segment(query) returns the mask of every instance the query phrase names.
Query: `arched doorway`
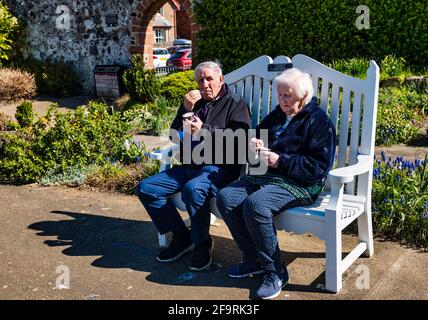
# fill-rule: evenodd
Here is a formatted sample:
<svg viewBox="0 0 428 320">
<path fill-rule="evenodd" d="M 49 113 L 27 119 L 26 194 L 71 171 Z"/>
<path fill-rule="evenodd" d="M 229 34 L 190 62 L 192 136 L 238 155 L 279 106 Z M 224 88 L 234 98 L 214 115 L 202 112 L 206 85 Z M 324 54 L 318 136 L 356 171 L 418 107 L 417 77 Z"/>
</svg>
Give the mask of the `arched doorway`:
<svg viewBox="0 0 428 320">
<path fill-rule="evenodd" d="M 143 54 L 146 65 L 149 69 L 153 67 L 153 43 L 154 39 L 153 30 L 153 18 L 162 6 L 170 0 L 141 0 L 138 5 L 135 12 L 132 14 L 131 33 L 130 54 L 136 54 L 138 53 Z M 181 9 L 185 11 L 190 19 L 191 23 L 192 56 L 194 61 L 196 61 L 197 33 L 199 30 L 199 26 L 195 20 L 191 1 L 187 0 L 179 0 L 181 5 Z"/>
</svg>

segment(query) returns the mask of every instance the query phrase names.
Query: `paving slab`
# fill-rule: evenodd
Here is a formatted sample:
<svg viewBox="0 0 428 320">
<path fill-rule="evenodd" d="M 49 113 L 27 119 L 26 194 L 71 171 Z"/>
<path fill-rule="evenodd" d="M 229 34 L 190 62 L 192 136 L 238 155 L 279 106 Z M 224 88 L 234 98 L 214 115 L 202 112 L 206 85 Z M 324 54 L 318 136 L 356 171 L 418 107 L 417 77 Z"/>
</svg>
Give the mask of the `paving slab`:
<svg viewBox="0 0 428 320">
<path fill-rule="evenodd" d="M 62 300 L 66 299 L 89 300 L 121 299 L 161 300 L 248 300 L 260 283 L 260 277 L 244 279 L 230 279 L 226 273 L 227 267 L 240 259 L 239 252 L 223 220 L 217 220 L 218 226 L 211 226 L 211 233 L 215 242 L 212 265 L 208 271 L 194 273 L 188 269 L 190 258 L 188 254 L 178 261 L 168 264 L 159 263 L 154 258 L 158 250 L 156 230 L 137 197 L 113 193 L 103 193 L 93 190 L 63 187 L 41 187 L 37 185 L 16 186 L 0 185 L 0 224 L 2 228 L 0 235 L 0 299 Z M 291 276 L 290 283 L 275 300 L 282 300 L 415 299 L 428 299 L 428 253 L 378 239 L 375 242 L 375 255 L 371 258 L 359 258 L 344 275 L 343 290 L 337 294 L 323 291 L 324 275 L 324 242 L 309 234 L 299 235 L 279 231 L 279 240 L 283 258 L 289 269 Z M 355 236 L 343 235 L 344 252 L 348 252 L 357 240 Z"/>
</svg>

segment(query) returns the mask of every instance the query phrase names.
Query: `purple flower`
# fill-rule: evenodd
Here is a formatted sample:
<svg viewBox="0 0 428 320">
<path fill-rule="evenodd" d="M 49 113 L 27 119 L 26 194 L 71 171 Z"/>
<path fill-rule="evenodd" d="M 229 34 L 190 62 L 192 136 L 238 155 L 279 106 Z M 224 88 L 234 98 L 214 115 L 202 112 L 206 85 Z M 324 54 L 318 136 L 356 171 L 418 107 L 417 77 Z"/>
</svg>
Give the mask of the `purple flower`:
<svg viewBox="0 0 428 320">
<path fill-rule="evenodd" d="M 387 161 L 386 160 L 385 154 L 384 151 L 381 151 L 381 157 L 383 162 Z"/>
</svg>

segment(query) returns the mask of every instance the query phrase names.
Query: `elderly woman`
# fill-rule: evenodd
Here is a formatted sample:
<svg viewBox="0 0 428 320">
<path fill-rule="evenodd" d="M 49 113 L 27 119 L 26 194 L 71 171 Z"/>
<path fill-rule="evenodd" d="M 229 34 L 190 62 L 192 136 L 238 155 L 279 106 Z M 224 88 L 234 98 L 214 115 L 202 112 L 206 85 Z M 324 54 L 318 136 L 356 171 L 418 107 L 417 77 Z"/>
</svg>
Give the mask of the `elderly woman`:
<svg viewBox="0 0 428 320">
<path fill-rule="evenodd" d="M 256 299 L 270 299 L 279 295 L 283 287 L 288 283 L 289 277 L 286 267 L 281 262 L 281 254 L 272 217 L 284 210 L 298 206 L 307 206 L 314 202 L 323 188 L 325 178 L 333 164 L 336 141 L 335 129 L 325 112 L 318 107 L 317 100 L 313 95 L 312 81 L 309 75 L 294 68 L 285 71 L 275 79 L 278 95 L 279 105 L 269 114 L 262 121 L 257 127 L 257 137 L 260 137 L 260 130 L 268 130 L 268 143 L 266 147 L 261 139 L 253 138 L 249 146 L 252 151 L 260 153 L 260 159 L 268 165 L 267 174 L 255 176 L 246 175 L 220 191 L 217 197 L 217 206 L 224 220 L 243 255 L 242 262 L 231 267 L 228 272 L 229 277 L 241 278 L 264 273 L 264 278 L 256 293 Z"/>
</svg>

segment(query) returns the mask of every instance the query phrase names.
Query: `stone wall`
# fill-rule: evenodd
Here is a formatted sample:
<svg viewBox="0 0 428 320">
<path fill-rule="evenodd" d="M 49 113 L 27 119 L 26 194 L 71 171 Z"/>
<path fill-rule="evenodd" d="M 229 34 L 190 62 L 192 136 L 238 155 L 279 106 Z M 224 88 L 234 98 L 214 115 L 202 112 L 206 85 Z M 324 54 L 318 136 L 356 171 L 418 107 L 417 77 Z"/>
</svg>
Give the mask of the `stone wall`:
<svg viewBox="0 0 428 320">
<path fill-rule="evenodd" d="M 27 41 L 31 52 L 35 58 L 43 60 L 48 58 L 61 59 L 72 62 L 82 81 L 86 93 L 94 92 L 93 69 L 100 64 L 120 64 L 125 65 L 129 64 L 130 54 L 129 50 L 131 35 L 130 27 L 132 15 L 135 11 L 139 1 L 135 0 L 47 0 L 32 1 L 28 0 L 6 0 L 5 2 L 16 16 L 28 24 L 28 32 Z M 117 15 L 117 25 L 107 25 L 106 19 L 110 15 Z"/>
<path fill-rule="evenodd" d="M 94 93 L 93 71 L 96 65 L 117 64 L 128 66 L 131 54 L 142 53 L 148 68 L 154 63 L 152 58 L 153 40 L 153 15 L 169 0 L 15 0 L 3 0 L 15 16 L 28 24 L 27 41 L 29 50 L 34 57 L 41 60 L 52 59 L 62 59 L 72 63 L 80 77 L 84 90 L 83 94 Z M 193 16 L 191 0 L 178 0 L 191 21 Z M 192 45 L 196 45 L 196 34 L 199 29 L 197 23 L 192 23 Z M 112 17 L 116 22 L 112 25 L 108 24 Z"/>
</svg>

